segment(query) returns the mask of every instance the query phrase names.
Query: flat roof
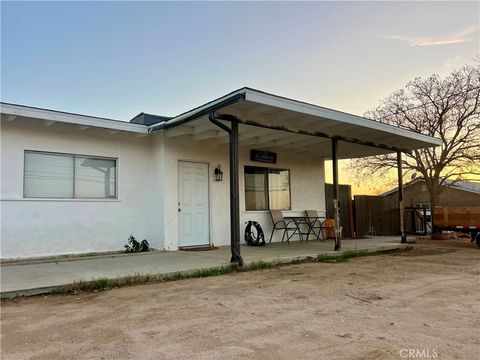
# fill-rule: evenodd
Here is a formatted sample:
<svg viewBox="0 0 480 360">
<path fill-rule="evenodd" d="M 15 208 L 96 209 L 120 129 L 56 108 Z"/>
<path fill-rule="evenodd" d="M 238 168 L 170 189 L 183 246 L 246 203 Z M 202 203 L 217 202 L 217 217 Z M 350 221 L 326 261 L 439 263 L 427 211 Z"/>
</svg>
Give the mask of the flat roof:
<svg viewBox="0 0 480 360">
<path fill-rule="evenodd" d="M 327 138 L 337 138 L 343 141 L 340 157 L 359 157 L 391 152 L 391 148 L 406 151 L 441 145 L 442 140 L 363 117 L 271 94 L 254 89 L 245 87 L 165 121 L 149 126 L 150 132 L 169 129 L 190 123 L 207 119 L 209 113 L 214 113 L 221 117 L 226 115 L 238 117 L 241 124 L 263 127 L 274 127 L 278 130 L 290 131 L 297 134 L 290 134 L 292 143 L 309 135 Z M 308 153 L 320 153 L 326 157 L 330 152 L 329 141 L 319 139 L 317 143 L 310 144 Z M 271 142 L 267 142 L 269 148 L 281 150 L 288 147 L 287 140 L 282 138 L 282 147 Z M 373 151 L 366 147 L 377 147 L 385 149 Z"/>
<path fill-rule="evenodd" d="M 280 96 L 271 94 L 248 87 L 244 87 L 172 118 L 141 113 L 129 122 L 7 103 L 1 103 L 1 112 L 8 115 L 83 125 L 146 134 L 158 131 L 167 131 L 172 132 L 175 127 L 176 134 L 196 134 L 195 139 L 219 138 L 226 135 L 208 120 L 209 114 L 213 113 L 217 116 L 235 116 L 240 122 L 240 139 L 248 137 L 242 133 L 252 132 L 251 128 L 257 125 L 258 141 L 255 147 L 276 150 L 288 150 L 293 143 L 300 143 L 308 137 L 309 145 L 301 152 L 328 157 L 331 151 L 328 138 L 338 138 L 342 143 L 339 156 L 343 158 L 368 156 L 390 152 L 394 149 L 406 151 L 441 145 L 443 141 L 439 139 L 359 116 Z M 287 134 L 280 135 L 280 131 L 291 131 Z M 266 137 L 270 141 L 263 141 Z"/>
</svg>

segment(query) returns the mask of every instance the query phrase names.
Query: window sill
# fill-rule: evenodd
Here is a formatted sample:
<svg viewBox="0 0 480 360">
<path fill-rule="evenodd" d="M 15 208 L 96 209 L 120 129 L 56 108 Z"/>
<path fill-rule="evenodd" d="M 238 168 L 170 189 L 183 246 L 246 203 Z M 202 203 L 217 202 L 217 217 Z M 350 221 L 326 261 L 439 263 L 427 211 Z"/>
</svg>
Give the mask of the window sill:
<svg viewBox="0 0 480 360">
<path fill-rule="evenodd" d="M 2 198 L 4 199 L 0 199 L 0 201 L 30 201 L 37 202 L 35 201 L 46 202 L 122 202 L 122 200 L 120 199 L 73 199 L 53 198 Z"/>
</svg>

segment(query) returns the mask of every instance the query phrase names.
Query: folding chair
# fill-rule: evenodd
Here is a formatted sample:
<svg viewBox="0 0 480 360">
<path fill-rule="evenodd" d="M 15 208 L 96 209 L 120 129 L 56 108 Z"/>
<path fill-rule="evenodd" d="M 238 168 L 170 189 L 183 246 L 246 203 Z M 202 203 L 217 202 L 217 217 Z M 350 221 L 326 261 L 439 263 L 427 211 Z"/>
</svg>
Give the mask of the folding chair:
<svg viewBox="0 0 480 360">
<path fill-rule="evenodd" d="M 269 243 L 271 243 L 273 236 L 275 230 L 283 230 L 282 243 L 287 236 L 287 242 L 289 243 L 290 238 L 294 236 L 297 232 L 300 235 L 299 229 L 293 220 L 287 222 L 284 218 L 281 210 L 269 210 L 272 218 L 273 225 Z M 293 231 L 293 233 L 289 234 L 289 231 Z M 290 224 L 294 224 L 293 226 Z"/>
<path fill-rule="evenodd" d="M 320 234 L 322 238 L 322 241 L 325 241 L 324 222 L 325 219 L 318 216 L 318 214 L 316 210 L 305 210 L 306 216 L 306 221 L 308 225 L 309 229 L 308 231 L 307 238 L 307 240 L 311 232 L 312 233 L 314 234 L 317 240 L 320 240 Z"/>
</svg>

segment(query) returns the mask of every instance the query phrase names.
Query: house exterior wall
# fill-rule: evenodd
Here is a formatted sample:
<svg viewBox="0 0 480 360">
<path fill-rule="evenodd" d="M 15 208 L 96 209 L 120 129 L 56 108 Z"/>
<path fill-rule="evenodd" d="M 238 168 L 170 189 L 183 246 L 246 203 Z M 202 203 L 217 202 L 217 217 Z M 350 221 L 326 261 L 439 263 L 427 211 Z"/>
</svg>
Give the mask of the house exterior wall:
<svg viewBox="0 0 480 360">
<path fill-rule="evenodd" d="M 210 201 L 210 238 L 212 243 L 216 245 L 230 245 L 230 222 L 229 173 L 228 144 L 219 144 L 214 141 L 193 141 L 185 135 L 171 138 L 164 135 L 165 147 L 165 162 L 168 173 L 165 177 L 165 188 L 169 190 L 165 192 L 165 249 L 170 250 L 178 250 L 178 203 L 177 199 L 178 189 L 178 161 L 188 161 L 208 163 L 209 167 Z M 268 211 L 245 211 L 244 169 L 246 165 L 290 170 L 291 213 L 295 214 L 308 209 L 315 209 L 321 214 L 325 214 L 324 169 L 324 160 L 314 160 L 280 152 L 277 155 L 277 164 L 269 164 L 250 161 L 250 148 L 241 148 L 239 154 L 239 184 L 240 206 L 240 230 L 242 239 L 246 221 L 251 220 L 259 222 L 263 229 L 268 240 L 272 226 L 271 218 Z M 214 168 L 220 164 L 224 173 L 224 181 L 216 182 L 214 178 Z M 274 242 L 281 239 L 281 231 L 274 237 Z"/>
<path fill-rule="evenodd" d="M 63 254 L 121 250 L 131 233 L 139 239 L 148 238 L 153 248 L 163 248 L 161 227 L 156 222 L 158 208 L 152 209 L 153 199 L 151 194 L 154 172 L 151 139 L 124 132 L 109 134 L 105 129 L 91 128 L 82 131 L 74 125 L 56 123 L 48 127 L 41 121 L 23 119 L 9 122 L 2 120 L 1 129 L 1 258 L 32 257 Z M 23 199 L 23 171 L 25 150 L 33 150 L 113 157 L 118 158 L 118 199 Z M 162 151 L 156 150 L 155 155 L 160 156 Z"/>
<path fill-rule="evenodd" d="M 464 206 L 480 206 L 480 194 L 475 193 L 454 188 L 447 188 L 439 195 L 439 206 L 461 207 Z M 423 182 L 417 182 L 404 188 L 404 196 L 405 206 L 416 206 L 420 204 L 430 204 L 430 196 L 425 183 Z M 398 198 L 398 190 L 393 193 L 386 196 Z"/>
<path fill-rule="evenodd" d="M 122 250 L 130 233 L 140 240 L 146 238 L 155 249 L 178 250 L 178 161 L 202 162 L 209 164 L 210 242 L 216 245 L 230 245 L 230 216 L 228 144 L 210 140 L 197 141 L 187 136 L 168 137 L 164 132 L 141 136 L 124 132 L 111 133 L 106 130 L 92 127 L 82 130 L 75 125 L 56 123 L 46 127 L 42 121 L 22 119 L 11 122 L 1 119 L 1 258 L 19 258 L 106 251 Z M 23 199 L 24 150 L 32 150 L 118 158 L 118 199 Z M 322 215 L 325 211 L 324 174 L 324 159 L 302 158 L 288 153 L 278 152 L 276 165 L 250 161 L 250 148 L 241 148 L 239 163 L 241 240 L 243 239 L 244 223 L 250 219 L 260 222 L 268 241 L 272 225 L 269 211 L 245 211 L 244 165 L 284 169 L 290 170 L 291 214 L 308 209 L 316 209 Z M 215 182 L 214 169 L 220 163 L 225 176 L 222 182 Z M 281 238 L 280 230 L 273 240 L 278 242 Z"/>
</svg>

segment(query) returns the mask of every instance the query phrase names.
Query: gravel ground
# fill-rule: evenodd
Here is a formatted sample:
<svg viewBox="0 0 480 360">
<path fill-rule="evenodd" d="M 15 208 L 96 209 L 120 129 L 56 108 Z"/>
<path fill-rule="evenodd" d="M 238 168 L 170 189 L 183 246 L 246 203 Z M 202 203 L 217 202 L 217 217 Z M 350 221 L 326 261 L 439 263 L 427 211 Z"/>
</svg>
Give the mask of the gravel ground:
<svg viewBox="0 0 480 360">
<path fill-rule="evenodd" d="M 314 263 L 286 266 L 267 270 L 159 284 L 145 285 L 87 294 L 28 298 L 3 303 L 1 310 L 1 359 L 330 359 L 478 359 L 480 352 L 478 332 L 480 324 L 480 250 L 465 240 L 447 240 L 441 241 L 421 240 L 410 252 L 357 258 L 338 264 Z"/>
</svg>

